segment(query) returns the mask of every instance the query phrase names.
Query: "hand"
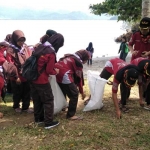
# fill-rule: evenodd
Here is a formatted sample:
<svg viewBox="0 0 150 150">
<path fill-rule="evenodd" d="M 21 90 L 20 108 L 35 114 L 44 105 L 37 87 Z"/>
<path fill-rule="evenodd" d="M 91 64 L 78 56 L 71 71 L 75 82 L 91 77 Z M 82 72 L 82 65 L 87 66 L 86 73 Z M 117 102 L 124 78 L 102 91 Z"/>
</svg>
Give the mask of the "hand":
<svg viewBox="0 0 150 150">
<path fill-rule="evenodd" d="M 121 119 L 121 111 L 119 110 L 117 111 L 116 112 L 117 118 L 120 119 Z"/>
<path fill-rule="evenodd" d="M 132 55 L 137 55 L 138 51 L 136 50 L 132 52 Z"/>
<path fill-rule="evenodd" d="M 21 82 L 20 78 L 17 78 L 16 80 L 16 84 L 21 84 Z"/>
<path fill-rule="evenodd" d="M 4 118 L 3 117 L 3 113 L 0 112 L 0 119 Z"/>
<path fill-rule="evenodd" d="M 85 93 L 81 94 L 82 98 L 83 101 L 86 96 L 85 94 L 84 94 Z"/>
<path fill-rule="evenodd" d="M 59 69 L 55 68 L 56 73 L 59 74 Z"/>
<path fill-rule="evenodd" d="M 149 54 L 149 52 L 145 51 L 143 51 L 141 55 L 143 57 L 147 57 Z"/>
</svg>

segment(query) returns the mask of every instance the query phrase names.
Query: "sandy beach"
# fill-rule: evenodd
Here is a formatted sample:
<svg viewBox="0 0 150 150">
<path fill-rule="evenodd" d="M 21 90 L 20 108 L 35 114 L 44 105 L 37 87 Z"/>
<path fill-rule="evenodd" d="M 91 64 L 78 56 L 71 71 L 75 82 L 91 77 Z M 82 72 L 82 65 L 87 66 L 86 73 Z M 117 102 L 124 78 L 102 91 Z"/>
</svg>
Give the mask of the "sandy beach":
<svg viewBox="0 0 150 150">
<path fill-rule="evenodd" d="M 83 67 L 84 77 L 86 80 L 87 76 L 87 71 L 89 70 L 101 72 L 105 65 L 106 61 L 110 60 L 110 59 L 118 57 L 119 56 L 115 56 L 111 57 L 101 57 L 93 58 L 93 62 L 91 66 L 89 64 L 89 66 L 86 64 L 85 63 Z M 128 55 L 126 59 L 126 62 L 129 63 L 131 58 L 131 55 Z"/>
</svg>

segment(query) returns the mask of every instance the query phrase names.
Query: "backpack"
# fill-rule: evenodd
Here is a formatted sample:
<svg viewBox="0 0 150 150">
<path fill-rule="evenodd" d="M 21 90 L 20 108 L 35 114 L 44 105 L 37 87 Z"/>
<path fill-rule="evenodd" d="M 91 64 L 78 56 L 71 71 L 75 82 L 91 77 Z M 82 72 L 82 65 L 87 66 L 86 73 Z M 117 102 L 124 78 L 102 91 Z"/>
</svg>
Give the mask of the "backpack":
<svg viewBox="0 0 150 150">
<path fill-rule="evenodd" d="M 33 81 L 37 79 L 44 70 L 45 67 L 43 67 L 39 72 L 38 70 L 38 66 L 37 62 L 39 57 L 36 56 L 32 54 L 25 62 L 23 66 L 22 67 L 22 76 L 28 81 Z"/>
<path fill-rule="evenodd" d="M 125 44 L 126 48 L 125 46 L 125 53 L 128 53 L 129 52 L 129 48 L 128 48 L 127 44 Z"/>
</svg>

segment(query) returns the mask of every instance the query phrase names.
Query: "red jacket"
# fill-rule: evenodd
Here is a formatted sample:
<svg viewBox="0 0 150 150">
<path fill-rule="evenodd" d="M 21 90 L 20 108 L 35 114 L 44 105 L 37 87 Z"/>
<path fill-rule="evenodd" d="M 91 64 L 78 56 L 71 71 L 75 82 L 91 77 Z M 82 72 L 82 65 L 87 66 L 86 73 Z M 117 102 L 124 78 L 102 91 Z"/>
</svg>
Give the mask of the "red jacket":
<svg viewBox="0 0 150 150">
<path fill-rule="evenodd" d="M 35 82 L 34 80 L 33 83 L 38 84 L 45 84 L 49 82 L 48 77 L 49 79 L 49 75 L 55 75 L 57 74 L 55 70 L 53 69 L 56 67 L 54 67 L 56 59 L 56 57 L 55 53 L 51 53 L 49 54 L 41 55 L 41 56 L 38 60 L 38 71 L 40 71 L 44 66 L 45 68 L 44 70 Z"/>
<path fill-rule="evenodd" d="M 142 38 L 141 37 L 140 32 L 135 32 L 137 33 L 133 34 L 129 42 L 129 46 L 134 46 L 134 50 L 138 51 L 137 55 L 132 55 L 131 61 L 136 58 L 141 57 L 142 52 L 145 51 L 150 51 L 150 41 L 147 42 L 149 43 L 146 43 L 142 42 Z M 150 56 L 149 57 L 150 59 Z"/>
<path fill-rule="evenodd" d="M 76 77 L 80 79 L 80 81 L 77 85 L 79 88 L 80 93 L 82 94 L 83 92 L 83 87 L 82 74 L 83 72 L 82 67 L 77 67 L 77 66 L 74 59 L 70 57 L 68 57 L 64 59 L 63 60 L 56 63 L 55 66 L 55 67 L 59 69 L 59 73 L 56 77 L 58 83 L 69 84 L 69 83 L 73 83 L 74 81 L 74 77 Z"/>
</svg>

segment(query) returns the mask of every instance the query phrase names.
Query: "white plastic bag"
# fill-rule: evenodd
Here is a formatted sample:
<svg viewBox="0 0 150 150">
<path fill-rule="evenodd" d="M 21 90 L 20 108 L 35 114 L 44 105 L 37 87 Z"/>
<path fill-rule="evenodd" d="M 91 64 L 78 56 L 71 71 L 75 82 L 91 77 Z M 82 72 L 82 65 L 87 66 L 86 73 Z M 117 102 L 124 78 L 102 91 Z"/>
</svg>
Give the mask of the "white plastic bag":
<svg viewBox="0 0 150 150">
<path fill-rule="evenodd" d="M 101 109 L 103 106 L 102 100 L 104 91 L 105 84 L 107 83 L 107 80 L 103 79 L 104 78 L 100 78 L 99 74 L 101 74 L 97 71 L 93 71 L 89 70 L 87 72 L 87 78 L 90 92 L 91 96 L 91 97 L 88 103 L 84 108 L 83 111 L 89 111 L 97 109 Z"/>
<path fill-rule="evenodd" d="M 51 75 L 49 78 L 50 86 L 51 84 L 52 91 L 54 98 L 54 114 L 56 114 L 60 112 L 63 108 L 67 106 L 67 102 L 58 84 L 57 84 L 55 75 Z"/>
</svg>

